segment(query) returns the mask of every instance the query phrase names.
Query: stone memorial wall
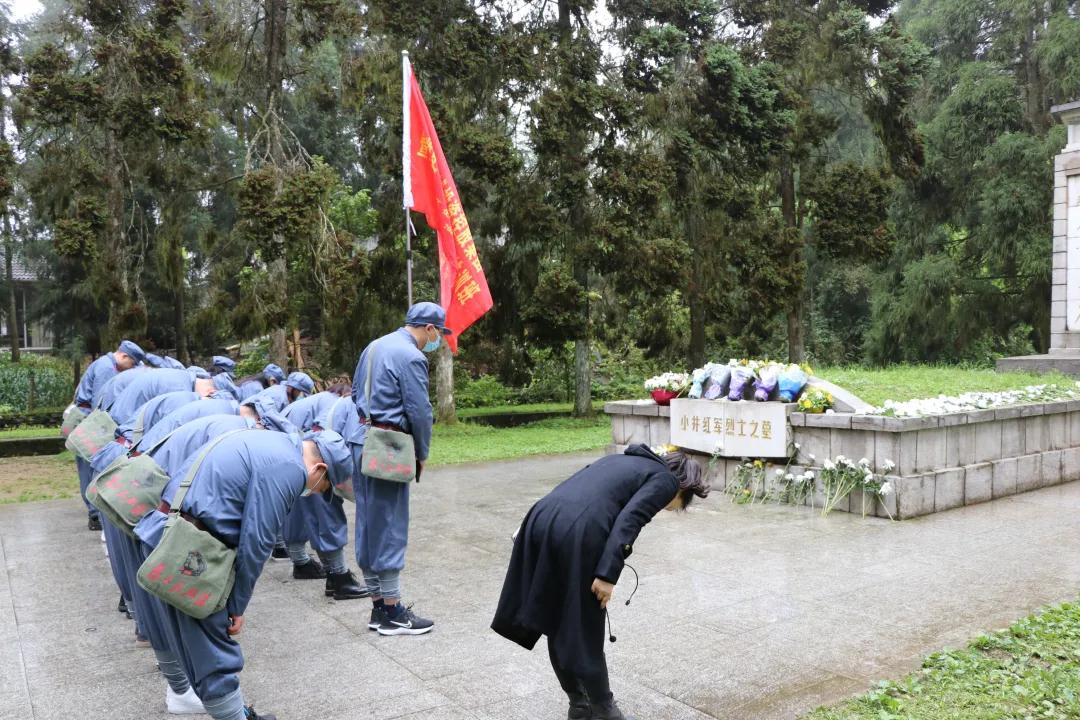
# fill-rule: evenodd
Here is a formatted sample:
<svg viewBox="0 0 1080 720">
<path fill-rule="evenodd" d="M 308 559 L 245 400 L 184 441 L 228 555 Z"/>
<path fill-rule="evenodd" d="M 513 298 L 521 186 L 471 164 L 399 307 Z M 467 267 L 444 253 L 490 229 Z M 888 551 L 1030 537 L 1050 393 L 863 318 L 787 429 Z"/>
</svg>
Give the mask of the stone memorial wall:
<svg viewBox="0 0 1080 720">
<path fill-rule="evenodd" d="M 798 475 L 806 469 L 816 470 L 818 489 L 806 502 L 821 505 L 820 469 L 823 461 L 841 455 L 857 460 L 866 457 L 878 468 L 891 460 L 897 467 L 887 478 L 896 491 L 882 500 L 889 506 L 867 506 L 868 514 L 907 519 L 1080 479 L 1080 399 L 917 418 L 893 418 L 858 413 L 806 414 L 795 411 L 795 404 L 705 401 L 714 408 L 693 411 L 699 419 L 705 415 L 714 421 L 726 412 L 719 405 L 735 407 L 771 406 L 787 417 L 779 434 L 789 439 L 787 457 L 798 456 L 789 471 Z M 688 406 L 663 407 L 644 400 L 612 402 L 605 405 L 605 412 L 611 416 L 613 441 L 610 452 L 621 452 L 629 443 L 676 444 Z M 715 490 L 723 489 L 744 456 L 728 454 L 748 446 L 729 441 L 730 445 L 713 464 L 711 471 Z M 864 499 L 856 492 L 835 509 L 860 512 Z M 712 455 L 700 444 L 686 448 L 699 451 L 698 461 L 708 469 Z M 671 426 L 674 412 L 678 428 Z M 768 472 L 766 490 L 773 479 Z M 730 427 L 724 418 L 720 428 Z M 722 436 L 715 436 L 713 448 Z"/>
</svg>

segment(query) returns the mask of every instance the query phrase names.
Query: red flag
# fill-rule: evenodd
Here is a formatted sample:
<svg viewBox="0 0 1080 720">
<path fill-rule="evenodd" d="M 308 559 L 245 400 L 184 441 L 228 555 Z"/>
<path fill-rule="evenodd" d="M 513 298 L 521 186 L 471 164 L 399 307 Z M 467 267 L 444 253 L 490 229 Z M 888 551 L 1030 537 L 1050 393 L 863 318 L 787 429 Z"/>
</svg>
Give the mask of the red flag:
<svg viewBox="0 0 1080 720">
<path fill-rule="evenodd" d="M 447 313 L 446 326 L 453 332 L 445 338 L 452 351 L 457 353 L 457 337 L 493 306 L 487 282 L 455 184 L 418 84 L 406 58 L 405 74 L 408 80 L 408 98 L 406 106 L 408 151 L 405 156 L 405 206 L 424 214 L 429 226 L 437 232 L 440 264 L 441 304 Z"/>
</svg>

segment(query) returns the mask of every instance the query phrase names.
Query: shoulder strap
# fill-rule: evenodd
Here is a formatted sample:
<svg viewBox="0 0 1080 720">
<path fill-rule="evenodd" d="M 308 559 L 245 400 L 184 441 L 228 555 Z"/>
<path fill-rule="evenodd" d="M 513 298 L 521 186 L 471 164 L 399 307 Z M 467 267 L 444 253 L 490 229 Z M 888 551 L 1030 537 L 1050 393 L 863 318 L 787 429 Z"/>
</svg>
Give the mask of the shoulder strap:
<svg viewBox="0 0 1080 720">
<path fill-rule="evenodd" d="M 351 398 L 344 397 L 340 397 L 330 406 L 326 414 L 326 425 L 322 428 L 325 430 L 334 430 L 333 421 L 336 415 L 336 411 L 339 404 L 345 401 L 351 402 Z"/>
<path fill-rule="evenodd" d="M 372 417 L 372 412 L 370 399 L 371 393 L 371 380 L 373 364 L 378 341 L 374 341 L 371 345 L 369 349 L 368 365 L 366 370 L 365 391 L 368 415 L 367 419 L 369 423 L 373 421 Z"/>
<path fill-rule="evenodd" d="M 144 435 L 145 421 L 145 417 L 147 410 L 146 404 L 144 404 L 137 416 L 132 432 L 132 437 L 135 443 L 139 442 Z"/>
<path fill-rule="evenodd" d="M 243 428 L 225 433 L 210 441 L 202 448 L 183 479 L 173 498 L 170 508 L 170 514 L 174 515 L 179 513 L 184 499 L 196 475 L 207 455 L 222 441 L 238 433 L 248 431 Z"/>
</svg>

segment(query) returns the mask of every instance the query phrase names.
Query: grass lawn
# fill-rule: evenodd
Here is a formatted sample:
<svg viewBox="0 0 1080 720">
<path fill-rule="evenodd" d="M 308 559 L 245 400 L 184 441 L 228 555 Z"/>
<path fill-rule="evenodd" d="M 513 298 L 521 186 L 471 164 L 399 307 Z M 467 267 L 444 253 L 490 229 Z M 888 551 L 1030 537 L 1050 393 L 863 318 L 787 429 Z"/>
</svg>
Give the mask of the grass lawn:
<svg viewBox="0 0 1080 720">
<path fill-rule="evenodd" d="M 874 690 L 862 696 L 830 708 L 822 708 L 808 715 L 804 720 L 897 720 L 911 718 L 923 720 L 1060 719 L 1080 718 L 1080 603 L 1075 602 L 1042 609 L 1040 613 L 1024 618 L 1006 630 L 977 638 L 965 649 L 933 654 L 926 659 L 921 670 L 897 682 L 883 682 Z"/>
<path fill-rule="evenodd" d="M 28 438 L 51 437 L 59 437 L 59 427 L 31 426 L 24 426 L 15 428 L 0 430 L 0 440 Z"/>
<path fill-rule="evenodd" d="M 549 412 L 571 413 L 573 409 L 573 403 L 536 403 L 532 404 L 496 406 L 458 409 L 458 417 L 462 419 L 501 414 L 519 414 Z M 598 401 L 593 403 L 594 411 L 602 412 L 604 402 Z"/>
<path fill-rule="evenodd" d="M 818 376 L 848 390 L 872 405 L 881 406 L 887 400 L 904 401 L 919 398 L 935 397 L 941 394 L 952 395 L 975 391 L 997 391 L 1019 389 L 1031 385 L 1049 384 L 1070 385 L 1079 379 L 1056 373 L 1039 374 L 1015 372 L 999 373 L 993 370 L 943 366 L 896 366 L 884 369 L 814 367 L 814 372 Z"/>
<path fill-rule="evenodd" d="M 0 504 L 5 504 L 78 497 L 79 487 L 73 454 L 66 451 L 57 455 L 11 458 L 0 459 Z"/>
<path fill-rule="evenodd" d="M 611 442 L 611 423 L 606 416 L 600 415 L 592 419 L 556 418 L 512 428 L 497 428 L 464 422 L 451 427 L 436 425 L 429 460 L 431 466 L 504 459 L 529 455 L 563 453 L 601 449 Z"/>
</svg>

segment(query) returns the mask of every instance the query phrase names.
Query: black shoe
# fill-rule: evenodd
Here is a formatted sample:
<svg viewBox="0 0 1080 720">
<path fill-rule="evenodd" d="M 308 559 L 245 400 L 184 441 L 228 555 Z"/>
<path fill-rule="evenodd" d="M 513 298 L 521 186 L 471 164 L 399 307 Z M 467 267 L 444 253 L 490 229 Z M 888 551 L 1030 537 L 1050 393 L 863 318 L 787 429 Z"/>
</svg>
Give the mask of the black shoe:
<svg viewBox="0 0 1080 720">
<path fill-rule="evenodd" d="M 309 559 L 306 563 L 299 565 L 294 565 L 292 574 L 294 579 L 303 580 L 311 580 L 322 579 L 327 576 L 326 572 L 322 565 L 317 561 L 313 559 Z"/>
<path fill-rule="evenodd" d="M 101 523 L 100 516 L 96 515 L 88 516 L 88 530 L 95 532 L 101 532 L 103 528 Z"/>
<path fill-rule="evenodd" d="M 591 720 L 593 717 L 591 707 L 587 697 L 584 693 L 574 693 L 569 695 L 569 708 L 567 716 L 568 720 Z"/>
<path fill-rule="evenodd" d="M 262 714 L 256 713 L 253 706 L 249 705 L 244 708 L 245 720 L 277 720 L 276 715 L 266 714 Z"/>
<path fill-rule="evenodd" d="M 289 557 L 288 551 L 286 547 L 282 546 L 274 546 L 271 557 L 273 559 L 288 559 Z"/>
<path fill-rule="evenodd" d="M 386 618 L 385 613 L 380 607 L 373 607 L 368 625 L 369 630 L 377 631 Z"/>
<path fill-rule="evenodd" d="M 397 635 L 421 635 L 430 632 L 433 628 L 434 622 L 417 616 L 412 612 L 411 607 L 407 607 L 392 620 L 384 610 L 384 616 L 377 630 L 380 635 L 392 636 Z"/>
<path fill-rule="evenodd" d="M 118 602 L 117 608 L 117 612 L 130 615 L 125 601 L 122 595 L 121 595 Z"/>
<path fill-rule="evenodd" d="M 367 587 L 359 584 L 351 570 L 340 574 L 326 573 L 325 595 L 338 600 L 358 599 L 370 597 L 371 593 Z"/>
<path fill-rule="evenodd" d="M 634 720 L 633 717 L 624 715 L 613 700 L 604 703 L 591 705 L 591 718 L 594 720 Z"/>
</svg>

